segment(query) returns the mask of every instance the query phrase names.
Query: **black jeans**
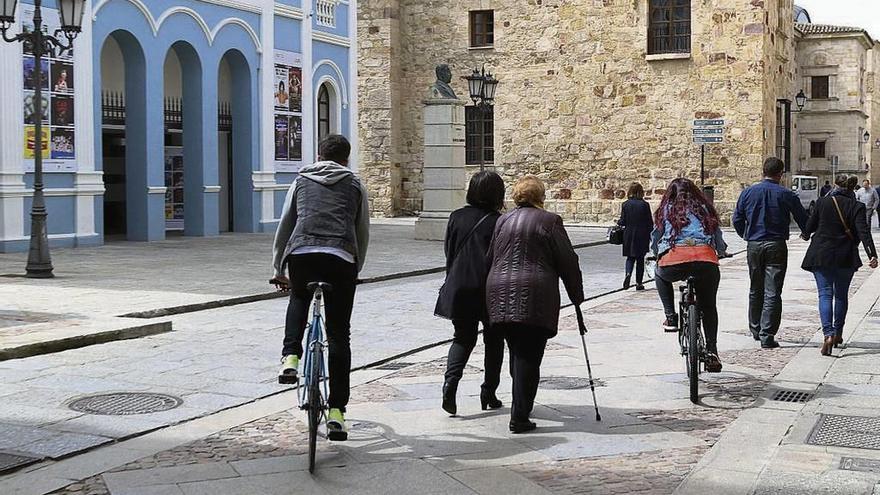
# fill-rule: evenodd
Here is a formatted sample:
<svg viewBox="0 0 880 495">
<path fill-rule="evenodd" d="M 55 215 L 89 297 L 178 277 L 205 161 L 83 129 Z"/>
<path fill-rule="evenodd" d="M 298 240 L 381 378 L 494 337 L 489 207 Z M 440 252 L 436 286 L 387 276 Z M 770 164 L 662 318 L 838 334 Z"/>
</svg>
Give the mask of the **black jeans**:
<svg viewBox="0 0 880 495">
<path fill-rule="evenodd" d="M 506 339 L 510 353 L 510 361 L 509 368 L 513 383 L 512 392 L 511 421 L 523 422 L 528 420 L 533 409 L 540 379 L 540 368 L 543 358 L 547 342 L 546 336 L 539 330 L 527 325 L 507 324 L 501 329 Z"/>
<path fill-rule="evenodd" d="M 627 257 L 626 262 L 626 273 L 629 277 L 633 272 L 633 268 L 635 268 L 636 274 L 636 281 L 637 285 L 641 285 L 643 281 L 645 268 L 645 257 Z"/>
<path fill-rule="evenodd" d="M 478 332 L 478 322 L 474 320 L 454 320 L 453 323 L 455 331 L 453 341 L 448 354 L 447 365 L 447 370 L 445 374 L 445 381 L 450 384 L 457 385 L 462 378 L 464 369 L 477 342 Z M 504 336 L 491 328 L 484 321 L 483 326 L 483 340 L 485 348 L 484 373 L 484 381 L 481 387 L 483 392 L 494 395 L 500 383 L 500 375 L 503 362 L 504 342 Z"/>
<path fill-rule="evenodd" d="M 716 298 L 720 280 L 720 270 L 717 264 L 705 262 L 690 262 L 666 267 L 658 266 L 655 272 L 655 283 L 667 318 L 676 315 L 674 282 L 684 281 L 691 276 L 695 277 L 695 287 L 697 302 L 702 318 L 702 324 L 707 346 L 710 351 L 717 351 L 718 315 Z"/>
<path fill-rule="evenodd" d="M 282 354 L 303 356 L 303 339 L 305 334 L 312 294 L 306 289 L 309 282 L 324 282 L 332 285 L 332 290 L 324 293 L 326 337 L 329 349 L 328 369 L 329 375 L 329 388 L 328 407 L 344 410 L 350 397 L 350 377 L 351 361 L 350 338 L 350 323 L 356 287 L 357 269 L 355 264 L 349 263 L 338 257 L 327 254 L 303 254 L 288 257 L 288 270 L 291 282 L 291 294 L 287 314 Z"/>
<path fill-rule="evenodd" d="M 747 256 L 750 279 L 749 312 L 749 325 L 751 332 L 763 342 L 772 340 L 779 330 L 782 314 L 782 292 L 787 269 L 788 255 L 787 243 L 782 239 L 772 241 L 752 241 L 748 243 Z"/>
</svg>

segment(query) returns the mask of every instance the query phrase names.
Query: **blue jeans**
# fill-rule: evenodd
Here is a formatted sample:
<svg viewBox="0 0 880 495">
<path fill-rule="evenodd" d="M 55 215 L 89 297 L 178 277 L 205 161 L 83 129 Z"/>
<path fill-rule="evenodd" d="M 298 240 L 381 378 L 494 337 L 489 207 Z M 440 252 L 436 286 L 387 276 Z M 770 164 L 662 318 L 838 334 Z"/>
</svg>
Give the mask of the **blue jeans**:
<svg viewBox="0 0 880 495">
<path fill-rule="evenodd" d="M 842 335 L 848 308 L 848 293 L 855 270 L 848 268 L 827 268 L 818 269 L 813 272 L 817 285 L 819 300 L 819 309 L 823 332 L 826 337 Z"/>
</svg>

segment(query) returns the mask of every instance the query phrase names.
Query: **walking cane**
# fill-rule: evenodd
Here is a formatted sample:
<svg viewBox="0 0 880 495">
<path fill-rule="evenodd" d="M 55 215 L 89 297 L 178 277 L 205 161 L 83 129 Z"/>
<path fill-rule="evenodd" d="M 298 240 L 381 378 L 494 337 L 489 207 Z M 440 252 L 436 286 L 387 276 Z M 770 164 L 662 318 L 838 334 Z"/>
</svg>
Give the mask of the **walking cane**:
<svg viewBox="0 0 880 495">
<path fill-rule="evenodd" d="M 575 304 L 576 315 L 583 346 L 588 374 L 590 387 L 592 394 L 596 416 L 596 421 L 601 421 L 601 419 L 596 398 L 595 386 L 591 370 L 591 367 L 586 344 L 585 337 L 587 331 L 582 312 L 579 306 Z"/>
</svg>

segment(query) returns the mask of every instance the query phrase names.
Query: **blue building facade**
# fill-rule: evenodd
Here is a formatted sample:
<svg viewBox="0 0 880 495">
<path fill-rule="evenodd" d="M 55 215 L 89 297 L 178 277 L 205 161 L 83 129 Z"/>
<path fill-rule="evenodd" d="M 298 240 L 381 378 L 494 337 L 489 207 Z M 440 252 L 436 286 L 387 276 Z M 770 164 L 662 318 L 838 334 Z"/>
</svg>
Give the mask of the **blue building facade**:
<svg viewBox="0 0 880 495">
<path fill-rule="evenodd" d="M 226 232 L 261 232 L 274 230 L 286 191 L 301 166 L 314 160 L 319 139 L 329 133 L 347 134 L 356 148 L 356 0 L 90 0 L 82 32 L 76 40 L 73 53 L 49 59 L 43 81 L 32 80 L 33 58 L 16 44 L 0 44 L 0 65 L 13 75 L 0 84 L 0 252 L 26 251 L 29 242 L 34 153 L 44 153 L 50 246 L 94 246 L 113 239 L 156 241 L 174 232 L 190 236 L 211 236 Z M 32 85 L 41 83 L 49 96 L 43 100 L 49 111 L 34 115 Z M 45 147 L 35 151 L 33 121 L 43 118 Z M 25 2 L 18 10 L 20 29 L 26 29 L 33 8 Z M 44 1 L 44 13 L 51 30 L 53 1 Z"/>
</svg>

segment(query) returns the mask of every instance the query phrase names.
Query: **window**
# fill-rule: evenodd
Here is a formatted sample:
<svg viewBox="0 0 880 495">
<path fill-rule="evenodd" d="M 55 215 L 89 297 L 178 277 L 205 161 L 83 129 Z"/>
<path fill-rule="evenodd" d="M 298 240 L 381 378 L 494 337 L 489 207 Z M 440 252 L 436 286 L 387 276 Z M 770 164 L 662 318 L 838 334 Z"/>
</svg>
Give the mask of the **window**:
<svg viewBox="0 0 880 495">
<path fill-rule="evenodd" d="M 826 141 L 810 141 L 810 158 L 826 158 Z"/>
<path fill-rule="evenodd" d="M 829 76 L 815 76 L 811 78 L 811 99 L 825 99 L 829 98 Z"/>
<path fill-rule="evenodd" d="M 466 164 L 470 165 L 481 164 L 481 151 L 482 153 L 483 163 L 494 163 L 494 107 L 489 107 L 481 111 L 479 107 L 469 105 L 466 109 Z"/>
<path fill-rule="evenodd" d="M 329 90 L 326 83 L 320 86 L 317 101 L 317 121 L 318 141 L 319 143 L 331 133 L 330 107 L 331 107 Z"/>
<path fill-rule="evenodd" d="M 791 114 L 791 101 L 782 99 L 777 101 L 776 110 L 776 156 L 784 162 L 785 167 L 784 171 L 788 173 L 791 169 L 791 133 L 792 129 Z"/>
<path fill-rule="evenodd" d="M 648 54 L 689 53 L 691 49 L 691 0 L 650 0 L 649 9 Z"/>
<path fill-rule="evenodd" d="M 481 47 L 492 47 L 494 44 L 494 11 L 490 10 L 483 10 L 479 11 L 470 11 L 470 46 L 478 48 Z"/>
</svg>

